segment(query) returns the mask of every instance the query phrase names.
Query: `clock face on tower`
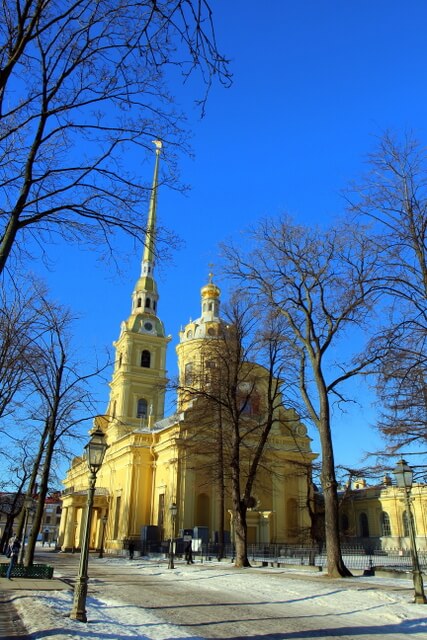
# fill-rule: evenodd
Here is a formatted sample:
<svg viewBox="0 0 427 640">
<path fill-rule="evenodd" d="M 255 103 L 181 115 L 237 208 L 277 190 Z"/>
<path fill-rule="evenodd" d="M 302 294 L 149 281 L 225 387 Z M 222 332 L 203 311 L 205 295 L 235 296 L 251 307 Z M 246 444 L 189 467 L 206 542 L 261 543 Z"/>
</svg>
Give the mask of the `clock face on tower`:
<svg viewBox="0 0 427 640">
<path fill-rule="evenodd" d="M 155 333 L 155 326 L 153 322 L 151 320 L 147 319 L 142 321 L 140 327 L 139 332 L 142 333 Z"/>
<path fill-rule="evenodd" d="M 305 437 L 307 434 L 307 430 L 305 426 L 301 424 L 300 424 L 296 426 L 295 431 L 297 435 L 301 437 Z"/>
</svg>

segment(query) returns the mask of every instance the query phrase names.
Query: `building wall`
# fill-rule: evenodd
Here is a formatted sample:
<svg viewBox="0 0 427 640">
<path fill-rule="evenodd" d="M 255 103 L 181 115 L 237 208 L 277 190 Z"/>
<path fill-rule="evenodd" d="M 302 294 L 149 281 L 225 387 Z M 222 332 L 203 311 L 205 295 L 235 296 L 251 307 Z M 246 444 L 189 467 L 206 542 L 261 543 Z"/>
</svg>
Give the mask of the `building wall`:
<svg viewBox="0 0 427 640">
<path fill-rule="evenodd" d="M 341 503 L 341 530 L 345 540 L 351 541 L 357 538 L 375 542 L 384 550 L 397 551 L 405 551 L 410 549 L 410 542 L 407 527 L 405 528 L 404 518 L 407 511 L 403 490 L 393 486 L 379 486 L 375 487 L 363 487 L 359 489 L 349 491 Z M 411 506 L 415 523 L 417 548 L 421 550 L 427 550 L 427 485 L 417 483 L 413 485 L 411 493 Z"/>
<path fill-rule="evenodd" d="M 60 494 L 53 493 L 52 495 L 47 497 L 45 501 L 43 514 L 39 532 L 39 541 L 49 546 L 55 545 L 58 539 L 61 516 L 62 508 L 62 502 Z M 8 517 L 7 512 L 11 500 L 15 494 L 0 494 L 0 538 L 3 534 L 4 528 L 6 526 Z M 27 536 L 31 530 L 32 523 L 34 516 L 34 511 L 29 510 L 27 525 Z M 14 520 L 13 530 L 16 531 L 16 526 L 21 516 L 21 512 L 18 507 Z M 22 504 L 23 498 L 21 495 L 18 504 Z"/>
<path fill-rule="evenodd" d="M 108 515 L 104 541 L 106 549 L 121 550 L 129 538 L 139 539 L 143 525 L 161 526 L 163 539 L 169 538 L 172 532 L 170 506 L 173 502 L 178 506 L 174 534 L 178 536 L 180 531 L 198 526 L 208 526 L 210 539 L 214 540 L 220 525 L 220 507 L 218 486 L 215 482 L 215 465 L 214 450 L 203 438 L 209 426 L 198 424 L 200 443 L 194 436 L 195 425 L 189 408 L 181 420 L 160 431 L 127 433 L 116 441 L 110 441 L 104 463 L 98 474 L 94 504 L 94 522 L 90 545 L 100 549 L 102 532 L 101 520 L 103 515 Z M 310 522 L 307 507 L 312 455 L 306 433 L 297 420 L 290 420 L 288 416 L 276 430 L 270 444 L 267 448 L 253 490 L 254 505 L 248 512 L 251 541 L 256 542 L 295 542 L 308 541 Z M 65 482 L 66 489 L 63 498 L 63 520 L 61 524 L 60 543 L 64 549 L 79 547 L 81 539 L 83 510 L 87 496 L 88 472 L 85 459 L 77 458 L 68 473 Z M 226 531 L 232 531 L 230 490 L 228 482 L 224 507 Z M 295 427 L 299 429 L 299 436 L 294 433 Z M 242 468 L 246 465 L 243 457 Z"/>
</svg>

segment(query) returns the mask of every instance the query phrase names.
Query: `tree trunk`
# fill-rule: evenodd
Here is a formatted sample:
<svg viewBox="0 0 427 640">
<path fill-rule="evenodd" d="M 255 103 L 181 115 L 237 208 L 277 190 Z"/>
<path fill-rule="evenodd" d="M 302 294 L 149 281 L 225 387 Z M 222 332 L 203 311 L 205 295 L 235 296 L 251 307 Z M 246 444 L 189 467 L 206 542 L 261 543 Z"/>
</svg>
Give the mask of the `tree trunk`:
<svg viewBox="0 0 427 640">
<path fill-rule="evenodd" d="M 327 568 L 329 577 L 351 577 L 352 575 L 345 565 L 342 558 L 341 546 L 338 526 L 339 518 L 336 480 L 329 477 L 329 480 L 322 480 L 325 505 L 325 532 L 327 559 Z M 327 470 L 322 470 L 322 477 L 326 476 Z"/>
<path fill-rule="evenodd" d="M 247 534 L 246 511 L 245 507 L 240 506 L 240 507 L 234 510 L 234 529 L 235 555 L 235 567 L 240 568 L 245 567 L 249 567 L 250 565 L 247 555 Z"/>
<path fill-rule="evenodd" d="M 233 521 L 235 553 L 235 566 L 240 568 L 250 566 L 247 556 L 247 539 L 246 506 L 241 499 L 240 484 L 240 451 L 239 447 L 240 443 L 236 431 L 233 432 L 233 441 L 231 465 L 231 485 L 233 512 Z"/>
<path fill-rule="evenodd" d="M 18 514 L 24 512 L 23 508 L 19 506 L 19 501 L 22 505 L 22 491 L 25 480 L 23 480 L 20 484 L 17 491 L 14 496 L 12 501 L 10 505 L 10 513 L 7 514 L 6 521 L 0 543 L 0 549 L 2 553 L 6 551 L 7 544 L 12 534 L 13 530 L 14 521 Z M 18 524 L 17 534 L 20 539 L 22 535 L 22 531 L 19 530 L 19 526 Z"/>
<path fill-rule="evenodd" d="M 224 532 L 225 526 L 224 517 L 225 501 L 224 488 L 222 485 L 220 492 L 219 518 L 218 538 L 217 559 L 220 560 L 224 557 Z"/>
<path fill-rule="evenodd" d="M 250 566 L 247 556 L 247 539 L 246 506 L 242 500 L 240 486 L 241 479 L 240 474 L 240 443 L 238 426 L 236 423 L 233 428 L 232 437 L 231 472 L 231 488 L 233 511 L 233 521 L 235 553 L 235 566 L 239 568 Z"/>
<path fill-rule="evenodd" d="M 40 466 L 44 451 L 45 444 L 48 430 L 47 426 L 45 426 L 44 430 L 39 443 L 39 449 L 37 453 L 36 459 L 34 461 L 31 474 L 26 493 L 24 500 L 29 496 L 30 497 L 35 494 L 36 486 L 37 475 L 39 471 Z M 26 515 L 26 510 L 23 508 L 21 512 L 18 524 L 17 534 L 20 539 L 22 539 L 23 532 Z"/>
<path fill-rule="evenodd" d="M 6 552 L 8 542 L 12 534 L 13 530 L 13 525 L 16 514 L 12 513 L 7 515 L 6 524 L 5 524 L 2 537 L 1 538 L 0 544 L 1 554 Z"/>
<path fill-rule="evenodd" d="M 22 499 L 22 491 L 26 480 L 23 478 L 18 487 L 12 503 L 10 513 L 7 517 L 7 521 L 4 530 L 0 545 L 1 550 L 8 541 L 12 533 L 15 518 L 19 515 L 18 522 L 15 532 L 18 538 L 22 540 L 22 536 L 23 524 L 25 516 L 24 502 Z M 19 507 L 19 502 L 21 502 L 21 507 Z"/>
<path fill-rule="evenodd" d="M 4 269 L 14 243 L 18 229 L 18 223 L 19 217 L 13 212 L 9 220 L 3 236 L 0 241 L 0 275 Z"/>
<path fill-rule="evenodd" d="M 224 532 L 225 492 L 224 469 L 224 458 L 223 435 L 223 427 L 221 411 L 221 406 L 219 410 L 220 419 L 219 428 L 218 467 L 219 502 L 218 540 L 217 559 L 220 560 L 224 557 Z"/>
<path fill-rule="evenodd" d="M 34 556 L 37 539 L 43 515 L 45 499 L 47 495 L 51 463 L 55 444 L 55 438 L 54 429 L 51 428 L 47 439 L 41 479 L 38 499 L 36 511 L 31 533 L 28 540 L 28 544 L 25 553 L 24 565 L 28 567 L 32 565 L 34 560 Z M 50 422 L 51 418 L 48 419 Z"/>
<path fill-rule="evenodd" d="M 325 513 L 325 533 L 327 560 L 327 569 L 329 577 L 351 577 L 351 573 L 344 564 L 342 557 L 339 530 L 339 515 L 337 489 L 330 422 L 329 413 L 329 406 L 326 394 L 321 400 L 321 417 L 318 426 L 321 440 L 322 460 L 321 480 L 324 497 Z"/>
</svg>

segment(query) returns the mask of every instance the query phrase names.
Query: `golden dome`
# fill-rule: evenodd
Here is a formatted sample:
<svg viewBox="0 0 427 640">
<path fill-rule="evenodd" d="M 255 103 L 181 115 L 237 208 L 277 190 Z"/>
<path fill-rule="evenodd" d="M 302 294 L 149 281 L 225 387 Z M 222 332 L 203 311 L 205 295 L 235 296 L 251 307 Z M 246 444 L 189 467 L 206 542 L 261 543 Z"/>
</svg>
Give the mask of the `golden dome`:
<svg viewBox="0 0 427 640">
<path fill-rule="evenodd" d="M 219 298 L 220 294 L 220 290 L 212 281 L 213 274 L 211 272 L 209 275 L 209 282 L 203 288 L 202 286 L 201 293 L 202 299 L 211 298 Z"/>
</svg>

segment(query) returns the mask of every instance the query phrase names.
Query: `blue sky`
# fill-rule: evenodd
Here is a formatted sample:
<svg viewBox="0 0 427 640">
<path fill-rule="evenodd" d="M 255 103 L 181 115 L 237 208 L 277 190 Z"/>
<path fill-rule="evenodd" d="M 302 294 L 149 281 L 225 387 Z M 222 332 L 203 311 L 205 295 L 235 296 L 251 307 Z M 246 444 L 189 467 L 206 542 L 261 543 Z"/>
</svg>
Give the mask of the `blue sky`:
<svg viewBox="0 0 427 640">
<path fill-rule="evenodd" d="M 200 313 L 200 288 L 206 282 L 210 263 L 218 263 L 218 243 L 237 234 L 264 216 L 287 212 L 303 223 L 328 223 L 345 208 L 339 191 L 364 171 L 364 156 L 375 147 L 375 140 L 386 128 L 400 132 L 411 129 L 419 139 L 426 142 L 427 68 L 427 5 L 426 1 L 344 0 L 269 0 L 262 3 L 251 0 L 211 0 L 219 48 L 230 58 L 234 79 L 232 89 L 213 88 L 204 120 L 192 103 L 196 83 L 170 87 L 187 112 L 195 159 L 181 158 L 182 181 L 192 186 L 186 195 L 164 189 L 158 196 L 159 223 L 177 232 L 185 243 L 171 261 L 156 268 L 160 295 L 159 314 L 173 339 L 169 349 L 168 369 L 172 375 L 176 369 L 175 345 L 180 327 Z M 117 255 L 123 269 L 119 275 L 108 264 L 96 262 L 96 256 L 75 247 L 56 246 L 53 252 L 55 268 L 47 273 L 40 264 L 36 269 L 47 279 L 53 296 L 82 316 L 76 328 L 78 345 L 90 356 L 93 348 L 100 351 L 118 338 L 120 323 L 130 313 L 130 294 L 139 275 L 140 253 L 129 240 L 121 239 Z M 365 450 L 374 448 L 378 439 L 368 425 L 374 418 L 365 386 L 355 385 L 355 392 L 365 406 L 354 407 L 346 416 L 335 415 L 336 462 L 355 466 Z M 141 158 L 141 174 L 151 181 L 154 158 Z M 108 385 L 98 388 L 102 412 L 108 401 Z"/>
</svg>

